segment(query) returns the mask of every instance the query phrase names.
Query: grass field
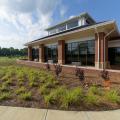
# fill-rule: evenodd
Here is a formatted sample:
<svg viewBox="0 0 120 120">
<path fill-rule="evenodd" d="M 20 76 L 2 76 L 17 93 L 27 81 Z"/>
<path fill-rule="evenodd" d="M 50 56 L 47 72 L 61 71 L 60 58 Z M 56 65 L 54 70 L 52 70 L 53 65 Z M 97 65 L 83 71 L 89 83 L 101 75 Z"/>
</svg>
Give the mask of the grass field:
<svg viewBox="0 0 120 120">
<path fill-rule="evenodd" d="M 117 90 L 113 90 L 105 91 L 104 89 L 96 87 L 97 86 L 90 86 L 90 87 L 86 89 L 81 87 L 81 86 L 73 88 L 69 88 L 59 81 L 52 72 L 45 70 L 33 68 L 22 66 L 16 64 L 16 59 L 18 58 L 11 58 L 1 57 L 0 60 L 0 105 L 19 106 L 27 107 L 44 108 L 60 109 L 71 110 L 98 110 L 115 109 L 120 108 L 120 94 Z"/>
</svg>

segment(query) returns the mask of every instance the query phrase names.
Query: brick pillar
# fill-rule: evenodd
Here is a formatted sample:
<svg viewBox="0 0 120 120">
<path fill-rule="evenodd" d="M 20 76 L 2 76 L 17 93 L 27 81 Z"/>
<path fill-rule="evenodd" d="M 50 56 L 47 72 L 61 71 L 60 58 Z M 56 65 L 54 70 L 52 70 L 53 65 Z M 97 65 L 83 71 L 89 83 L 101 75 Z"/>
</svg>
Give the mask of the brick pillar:
<svg viewBox="0 0 120 120">
<path fill-rule="evenodd" d="M 28 60 L 31 61 L 32 61 L 32 47 L 30 46 L 28 46 Z"/>
<path fill-rule="evenodd" d="M 41 63 L 45 61 L 44 50 L 44 44 L 40 44 L 42 45 L 39 45 L 39 62 L 41 62 Z"/>
<path fill-rule="evenodd" d="M 65 41 L 63 40 L 59 40 L 58 43 L 58 63 L 61 64 L 65 64 Z"/>
<path fill-rule="evenodd" d="M 103 32 L 99 32 L 101 33 L 95 34 L 95 67 L 98 68 L 102 68 L 103 69 L 105 65 L 105 69 L 108 65 L 108 41 L 106 38 L 105 41 L 104 41 L 105 33 Z M 104 49 L 105 49 L 105 63 L 104 62 Z M 105 47 L 106 48 L 104 48 L 104 44 L 105 42 Z M 99 47 L 98 44 L 98 40 L 99 42 Z M 98 58 L 99 55 L 99 60 Z"/>
</svg>

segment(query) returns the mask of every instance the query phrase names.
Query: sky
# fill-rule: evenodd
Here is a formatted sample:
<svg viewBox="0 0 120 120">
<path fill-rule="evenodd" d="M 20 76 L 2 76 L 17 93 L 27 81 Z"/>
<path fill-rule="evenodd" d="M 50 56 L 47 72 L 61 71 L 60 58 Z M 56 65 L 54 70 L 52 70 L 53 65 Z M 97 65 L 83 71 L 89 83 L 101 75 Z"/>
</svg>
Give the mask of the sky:
<svg viewBox="0 0 120 120">
<path fill-rule="evenodd" d="M 120 25 L 120 13 L 119 15 L 120 9 L 120 0 L 0 0 L 0 46 L 3 47 L 9 48 L 10 47 L 19 48 L 23 48 L 25 43 L 29 42 L 47 35 L 47 31 L 43 30 L 62 21 L 72 17 L 80 14 L 84 12 L 88 12 L 97 22 L 108 20 L 116 20 L 119 29 Z"/>
</svg>

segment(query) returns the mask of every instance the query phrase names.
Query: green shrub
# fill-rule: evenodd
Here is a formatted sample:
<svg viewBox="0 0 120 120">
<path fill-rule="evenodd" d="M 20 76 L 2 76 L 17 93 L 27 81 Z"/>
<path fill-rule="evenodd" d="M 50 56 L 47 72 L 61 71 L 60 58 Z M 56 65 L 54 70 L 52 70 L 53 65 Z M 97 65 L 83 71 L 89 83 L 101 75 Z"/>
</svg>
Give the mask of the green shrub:
<svg viewBox="0 0 120 120">
<path fill-rule="evenodd" d="M 10 77 L 8 80 L 4 82 L 6 85 L 11 85 L 12 83 L 12 79 Z"/>
<path fill-rule="evenodd" d="M 0 85 L 0 91 L 3 92 L 9 91 L 8 84 L 4 83 L 3 83 L 1 87 Z"/>
<path fill-rule="evenodd" d="M 99 102 L 99 95 L 98 97 L 95 93 L 97 92 L 95 90 L 97 89 L 94 87 L 93 87 L 89 88 L 89 90 L 87 92 L 85 98 L 84 96 L 84 100 L 85 104 L 90 104 L 91 105 L 95 104 L 99 104 L 100 100 Z"/>
<path fill-rule="evenodd" d="M 63 96 L 66 95 L 66 88 L 64 87 L 60 87 L 56 89 L 51 91 L 52 92 L 48 95 L 45 95 L 44 98 L 46 104 L 48 105 L 58 103 L 56 104 L 60 104 L 62 99 L 63 99 Z"/>
<path fill-rule="evenodd" d="M 26 88 L 25 87 L 21 87 L 16 90 L 16 94 L 18 95 L 22 93 L 25 93 L 26 92 Z"/>
<path fill-rule="evenodd" d="M 31 92 L 24 92 L 26 93 L 21 93 L 19 96 L 20 99 L 27 101 L 32 99 L 32 95 Z"/>
<path fill-rule="evenodd" d="M 3 78 L 4 74 L 5 76 L 5 71 L 2 69 L 0 69 L 0 78 Z"/>
<path fill-rule="evenodd" d="M 104 96 L 106 100 L 113 103 L 117 103 L 120 102 L 120 97 L 118 91 L 114 90 L 110 90 L 110 91 L 105 92 L 105 96 Z"/>
<path fill-rule="evenodd" d="M 5 76 L 2 77 L 2 81 L 3 79 L 4 81 L 12 78 L 15 74 L 15 72 L 13 68 L 11 67 L 7 67 L 9 68 L 6 68 L 5 72 Z"/>
<path fill-rule="evenodd" d="M 23 79 L 19 79 L 18 81 L 18 85 L 21 86 L 25 85 L 24 84 L 24 80 Z"/>
<path fill-rule="evenodd" d="M 0 101 L 9 99 L 10 97 L 10 92 L 4 92 L 0 93 Z"/>
<path fill-rule="evenodd" d="M 29 86 L 32 87 L 37 87 L 38 85 L 38 83 L 37 82 L 32 80 L 33 81 L 29 81 Z"/>
<path fill-rule="evenodd" d="M 47 87 L 46 85 L 41 85 L 43 86 L 40 86 L 39 90 L 40 94 L 45 95 L 49 94 L 50 92 L 50 91 Z"/>
<path fill-rule="evenodd" d="M 75 88 L 71 90 L 67 90 L 66 94 L 64 95 L 62 100 L 60 101 L 62 101 L 62 105 L 61 106 L 65 108 L 67 108 L 71 105 L 79 105 L 83 98 L 83 92 L 81 88 Z"/>
<path fill-rule="evenodd" d="M 25 71 L 20 70 L 18 71 L 17 72 L 17 78 L 20 79 L 24 79 L 26 75 L 24 72 Z"/>
<path fill-rule="evenodd" d="M 101 95 L 99 96 L 103 95 L 103 90 L 95 86 L 91 86 L 88 91 L 89 92 L 90 92 L 96 95 Z"/>
</svg>

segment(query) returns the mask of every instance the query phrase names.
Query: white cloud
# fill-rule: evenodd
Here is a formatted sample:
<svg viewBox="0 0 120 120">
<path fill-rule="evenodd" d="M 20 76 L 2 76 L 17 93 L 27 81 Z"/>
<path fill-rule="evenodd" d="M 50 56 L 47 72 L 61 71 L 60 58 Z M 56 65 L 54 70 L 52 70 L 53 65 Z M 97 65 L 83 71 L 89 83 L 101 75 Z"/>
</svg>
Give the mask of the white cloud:
<svg viewBox="0 0 120 120">
<path fill-rule="evenodd" d="M 73 15 L 68 18 L 70 19 L 76 17 Z"/>
<path fill-rule="evenodd" d="M 57 5 L 61 3 L 61 0 L 0 0 L 0 40 L 0 46 L 5 47 L 9 47 L 13 46 L 14 47 L 19 48 L 23 47 L 23 44 L 29 41 L 36 39 L 45 35 L 46 35 L 46 32 L 43 30 L 46 28 L 51 24 L 52 18 L 53 13 L 56 8 Z M 66 12 L 62 11 L 61 15 L 62 15 Z"/>
<path fill-rule="evenodd" d="M 62 6 L 60 10 L 60 13 L 61 17 L 65 17 L 63 16 L 65 15 L 67 11 L 67 7 L 63 5 Z"/>
</svg>

